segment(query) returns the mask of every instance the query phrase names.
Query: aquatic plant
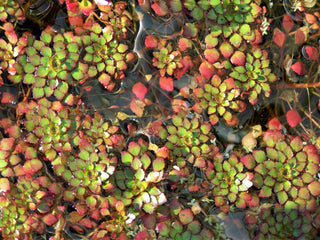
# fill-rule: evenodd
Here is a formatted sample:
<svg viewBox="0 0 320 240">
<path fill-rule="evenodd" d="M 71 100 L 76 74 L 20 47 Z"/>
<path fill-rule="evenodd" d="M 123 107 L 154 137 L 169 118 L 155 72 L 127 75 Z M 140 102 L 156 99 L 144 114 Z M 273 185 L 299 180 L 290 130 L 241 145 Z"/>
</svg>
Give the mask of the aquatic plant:
<svg viewBox="0 0 320 240">
<path fill-rule="evenodd" d="M 172 157 L 177 163 L 178 167 L 183 168 L 187 162 L 191 164 L 196 167 L 203 168 L 207 167 L 206 161 L 212 150 L 210 142 L 210 138 L 214 138 L 213 134 L 210 134 L 211 127 L 209 123 L 202 121 L 200 117 L 196 115 L 193 116 L 192 119 L 188 119 L 186 113 L 181 112 L 178 114 L 173 115 L 171 119 L 172 123 L 167 123 L 164 130 L 160 131 L 159 134 L 160 138 L 167 141 L 165 145 L 170 150 Z"/>
<path fill-rule="evenodd" d="M 319 59 L 319 49 L 316 41 L 319 19 L 319 12 L 296 6 L 306 26 L 294 24 L 290 10 L 285 16 L 267 19 L 273 10 L 271 6 L 261 7 L 261 1 L 242 0 L 184 0 L 120 1 L 98 0 L 6 1 L 0 2 L 0 232 L 3 239 L 36 239 L 46 237 L 53 240 L 82 238 L 95 239 L 208 239 L 229 237 L 221 221 L 226 214 L 246 213 L 246 220 L 259 240 L 281 233 L 282 238 L 313 238 L 320 227 L 319 139 L 317 119 L 318 97 L 316 93 Z M 283 86 L 289 86 L 294 93 L 307 86 L 308 106 L 286 98 L 285 111 L 279 111 L 277 104 L 285 98 L 281 96 L 260 105 L 261 94 L 270 97 L 271 89 L 276 91 Z M 286 47 L 290 41 L 294 41 L 299 55 L 290 54 Z M 275 83 L 278 69 L 291 81 Z M 265 107 L 268 106 L 267 118 L 277 116 L 266 124 Z M 264 39 L 266 44 L 262 46 L 262 34 L 269 34 L 269 29 L 272 34 Z M 230 134 L 224 133 L 225 125 L 229 125 Z M 265 50 L 265 46 L 272 46 L 272 54 Z M 304 78 L 308 77 L 308 83 L 297 83 Z M 272 63 L 281 60 L 279 69 Z M 312 120 L 307 125 L 306 116 Z M 52 9 L 56 13 L 47 15 Z M 51 16 L 50 22 L 43 21 Z"/>
<path fill-rule="evenodd" d="M 215 125 L 219 120 L 222 116 L 228 125 L 236 125 L 238 122 L 237 118 L 233 115 L 233 111 L 240 112 L 244 110 L 246 106 L 245 103 L 239 100 L 239 97 L 241 93 L 240 89 L 238 89 L 233 78 L 228 78 L 223 80 L 217 75 L 215 75 L 211 78 L 210 83 L 206 83 L 203 87 L 199 87 L 193 90 L 193 94 L 197 102 L 193 105 L 192 109 L 200 114 L 204 110 L 206 110 L 209 116 L 210 124 Z"/>
<path fill-rule="evenodd" d="M 285 136 L 280 130 L 282 127 L 276 118 L 269 122 L 269 128 L 264 134 L 263 141 L 267 147 L 265 149 L 255 150 L 250 154 L 242 157 L 241 160 L 245 167 L 252 171 L 254 175 L 252 181 L 255 187 L 260 188 L 259 197 L 264 198 L 272 197 L 273 192 L 277 197 L 278 202 L 283 205 L 290 200 L 303 205 L 314 198 L 319 196 L 319 192 L 316 190 L 320 185 L 320 183 L 316 176 L 319 169 L 318 165 L 320 160 L 317 151 L 313 145 L 304 145 L 301 139 L 298 137 Z"/>
<path fill-rule="evenodd" d="M 298 206 L 299 205 L 289 200 L 284 206 L 277 204 L 272 207 L 262 207 L 260 214 L 260 222 L 258 226 L 259 229 L 255 239 L 267 239 L 277 237 L 275 238 L 288 239 L 294 238 L 309 239 L 313 239 L 316 235 L 316 230 L 313 225 L 313 218 L 311 214 L 300 211 Z"/>
<path fill-rule="evenodd" d="M 3 22 L 14 22 L 18 20 L 22 20 L 26 18 L 25 17 L 21 8 L 20 9 L 20 5 L 17 1 L 11 0 L 5 0 L 7 1 L 2 1 L 0 4 L 0 21 Z"/>
<path fill-rule="evenodd" d="M 216 206 L 226 213 L 229 211 L 230 205 L 234 203 L 236 207 L 243 208 L 257 206 L 259 203 L 259 198 L 254 194 L 249 194 L 248 191 L 252 186 L 253 174 L 249 172 L 245 172 L 244 166 L 235 155 L 232 155 L 227 159 L 224 160 L 223 155 L 218 153 L 214 158 L 213 167 L 212 169 L 209 168 L 206 173 L 208 179 L 213 185 L 212 195 Z"/>
</svg>

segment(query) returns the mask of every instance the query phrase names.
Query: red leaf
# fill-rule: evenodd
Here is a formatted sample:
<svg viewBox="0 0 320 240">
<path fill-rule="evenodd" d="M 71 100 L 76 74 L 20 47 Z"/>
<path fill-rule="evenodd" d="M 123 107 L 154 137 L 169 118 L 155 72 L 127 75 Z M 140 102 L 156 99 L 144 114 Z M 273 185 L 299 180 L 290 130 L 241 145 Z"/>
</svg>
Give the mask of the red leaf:
<svg viewBox="0 0 320 240">
<path fill-rule="evenodd" d="M 144 230 L 140 232 L 136 235 L 135 239 L 136 237 L 136 240 L 151 240 L 153 239 L 150 235 L 146 230 Z"/>
<path fill-rule="evenodd" d="M 269 121 L 268 124 L 268 128 L 271 130 L 281 130 L 282 128 L 282 126 L 279 120 L 275 117 Z"/>
<path fill-rule="evenodd" d="M 169 157 L 169 150 L 167 146 L 166 146 L 159 148 L 156 152 L 156 156 L 159 157 L 165 158 Z"/>
<path fill-rule="evenodd" d="M 287 121 L 290 126 L 293 127 L 297 126 L 301 121 L 302 120 L 300 115 L 299 114 L 296 109 L 291 109 L 293 110 L 289 110 L 286 114 Z"/>
<path fill-rule="evenodd" d="M 145 86 L 145 85 L 140 82 L 139 82 L 135 84 L 132 89 L 133 92 L 138 99 L 143 100 L 148 90 Z"/>
<path fill-rule="evenodd" d="M 192 43 L 190 39 L 184 38 L 180 38 L 178 42 L 179 49 L 180 51 L 184 51 L 188 49 L 188 48 L 192 48 Z"/>
<path fill-rule="evenodd" d="M 156 48 L 158 45 L 158 38 L 152 35 L 148 35 L 145 40 L 145 46 L 148 48 Z"/>
<path fill-rule="evenodd" d="M 214 63 L 218 60 L 220 56 L 218 50 L 214 48 L 210 48 L 212 49 L 206 49 L 204 52 L 205 57 L 210 63 Z"/>
<path fill-rule="evenodd" d="M 6 92 L 4 92 L 1 99 L 1 103 L 7 103 L 14 104 L 16 102 L 15 99 L 14 95 L 10 93 Z"/>
<path fill-rule="evenodd" d="M 287 34 L 291 31 L 294 25 L 292 18 L 287 14 L 283 17 L 283 19 L 282 24 L 284 29 Z"/>
<path fill-rule="evenodd" d="M 230 60 L 231 60 L 231 64 L 232 63 L 239 66 L 243 66 L 245 63 L 246 58 L 244 53 L 239 51 L 236 51 L 232 56 Z"/>
<path fill-rule="evenodd" d="M 71 26 L 83 26 L 83 18 L 81 16 L 77 15 L 75 16 L 69 16 L 68 19 Z"/>
<path fill-rule="evenodd" d="M 307 13 L 305 13 L 305 17 L 306 21 L 310 24 L 312 24 L 316 23 L 317 20 L 316 19 L 314 15 Z"/>
<path fill-rule="evenodd" d="M 205 61 L 203 62 L 202 62 L 199 68 L 199 70 L 203 77 L 207 78 L 205 79 L 210 79 L 210 78 L 214 72 L 214 67 L 209 62 Z"/>
<path fill-rule="evenodd" d="M 184 100 L 180 99 L 173 99 L 172 103 L 172 107 L 173 111 L 178 113 L 179 112 L 184 111 L 189 108 L 188 107 L 187 103 Z"/>
<path fill-rule="evenodd" d="M 164 90 L 168 91 L 172 91 L 173 89 L 173 79 L 170 77 L 160 77 L 159 83 L 161 88 Z"/>
<path fill-rule="evenodd" d="M 281 48 L 283 45 L 285 41 L 286 36 L 285 35 L 284 33 L 277 28 L 275 28 L 273 37 L 273 41 Z"/>
<path fill-rule="evenodd" d="M 66 0 L 66 4 L 69 11 L 76 13 L 78 10 L 78 2 L 73 0 L 69 1 L 71 0 Z"/>
<path fill-rule="evenodd" d="M 111 79 L 111 78 L 108 74 L 104 73 L 102 73 L 99 77 L 98 79 L 99 81 L 107 90 L 112 91 L 115 85 L 114 81 L 113 83 Z"/>
<path fill-rule="evenodd" d="M 296 73 L 299 75 L 302 75 L 306 73 L 306 69 L 304 65 L 300 60 L 299 62 L 297 62 L 291 66 L 291 69 Z"/>
<path fill-rule="evenodd" d="M 299 29 L 297 29 L 295 35 L 295 43 L 300 44 L 301 44 L 305 41 L 306 37 L 305 33 L 301 30 Z"/>
<path fill-rule="evenodd" d="M 314 60 L 317 61 L 319 57 L 319 52 L 317 48 L 310 46 L 306 46 L 304 49 L 307 55 L 310 60 Z"/>
<path fill-rule="evenodd" d="M 46 222 L 44 223 L 50 226 L 57 222 L 58 220 L 55 216 L 51 214 L 48 214 L 43 217 L 42 218 L 43 222 Z"/>
<path fill-rule="evenodd" d="M 158 16 L 164 16 L 168 14 L 168 7 L 166 6 L 166 2 L 164 1 L 160 1 L 162 2 L 156 2 L 150 6 L 152 7 L 152 8 Z"/>
</svg>

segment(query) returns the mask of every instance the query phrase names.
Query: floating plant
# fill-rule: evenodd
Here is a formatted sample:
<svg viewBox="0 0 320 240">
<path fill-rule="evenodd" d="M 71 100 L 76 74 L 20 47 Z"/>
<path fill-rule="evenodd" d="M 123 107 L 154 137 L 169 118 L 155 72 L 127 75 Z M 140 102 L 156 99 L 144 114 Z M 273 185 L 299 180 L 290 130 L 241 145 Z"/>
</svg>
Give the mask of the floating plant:
<svg viewBox="0 0 320 240">
<path fill-rule="evenodd" d="M 283 205 L 290 200 L 295 202 L 299 205 L 305 206 L 308 202 L 319 196 L 318 188 L 320 183 L 316 175 L 319 169 L 319 157 L 317 151 L 313 145 L 303 145 L 302 140 L 298 137 L 286 137 L 280 130 L 282 125 L 276 124 L 278 120 L 274 119 L 269 123 L 270 129 L 264 134 L 263 141 L 267 147 L 263 150 L 254 150 L 251 155 L 242 156 L 241 161 L 245 167 L 252 171 L 254 175 L 252 181 L 255 187 L 260 188 L 259 197 L 264 198 L 272 197 L 273 193 L 277 196 L 278 202 Z"/>
<path fill-rule="evenodd" d="M 272 17 L 278 4 L 262 6 L 262 1 L 242 0 L 182 0 L 120 1 L 97 0 L 23 1 L 5 0 L 0 3 L 0 230 L 3 239 L 101 239 L 141 240 L 150 239 L 221 239 L 228 227 L 221 228 L 220 218 L 233 211 L 244 213 L 253 238 L 313 239 L 319 232 L 320 222 L 319 139 L 319 102 L 318 85 L 319 45 L 317 41 L 320 17 L 314 1 L 295 1 L 290 8 L 287 0 L 282 1 L 287 14 Z M 305 90 L 308 100 L 305 106 L 296 101 L 299 88 Z M 108 120 L 98 112 L 106 109 L 115 112 L 113 120 Z M 282 86 L 289 87 L 294 96 L 283 97 Z M 231 137 L 221 129 L 225 123 L 232 132 Z M 267 99 L 273 90 L 277 99 Z M 235 135 L 244 137 L 238 141 L 230 138 Z M 266 50 L 265 46 L 272 46 L 272 55 Z M 247 126 L 253 126 L 251 131 L 245 135 Z M 53 9 L 60 13 L 45 15 Z M 102 100 L 100 105 L 90 98 Z M 285 106 L 283 111 L 278 111 L 281 104 Z M 46 24 L 42 20 L 51 17 Z"/>
</svg>

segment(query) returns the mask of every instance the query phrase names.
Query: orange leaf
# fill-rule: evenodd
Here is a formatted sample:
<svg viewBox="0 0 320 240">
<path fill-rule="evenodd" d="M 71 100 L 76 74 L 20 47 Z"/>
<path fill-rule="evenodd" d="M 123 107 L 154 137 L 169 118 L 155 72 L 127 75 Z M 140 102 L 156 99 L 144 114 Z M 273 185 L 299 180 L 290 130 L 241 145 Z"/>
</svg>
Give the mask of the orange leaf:
<svg viewBox="0 0 320 240">
<path fill-rule="evenodd" d="M 164 90 L 168 91 L 172 91 L 173 89 L 173 79 L 170 77 L 160 77 L 159 83 L 161 88 Z"/>
</svg>

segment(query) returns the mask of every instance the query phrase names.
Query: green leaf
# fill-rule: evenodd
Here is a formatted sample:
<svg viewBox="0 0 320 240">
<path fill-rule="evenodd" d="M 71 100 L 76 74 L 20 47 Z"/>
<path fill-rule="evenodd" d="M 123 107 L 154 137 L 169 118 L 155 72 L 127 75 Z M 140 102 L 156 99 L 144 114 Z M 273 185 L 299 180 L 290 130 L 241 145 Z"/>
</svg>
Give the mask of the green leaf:
<svg viewBox="0 0 320 240">
<path fill-rule="evenodd" d="M 200 20 L 203 18 L 203 12 L 201 8 L 197 7 L 196 7 L 192 10 L 191 14 L 194 18 L 195 19 L 199 21 Z"/>
<path fill-rule="evenodd" d="M 36 99 L 42 98 L 44 95 L 44 89 L 42 88 L 35 88 L 37 87 L 33 88 L 33 97 Z"/>
<path fill-rule="evenodd" d="M 259 193 L 259 197 L 263 197 L 266 198 L 271 196 L 272 194 L 272 189 L 270 187 L 264 186 L 263 186 L 260 191 Z"/>
<path fill-rule="evenodd" d="M 35 81 L 35 76 L 32 74 L 25 74 L 23 81 L 23 83 L 28 84 L 33 84 Z"/>
<path fill-rule="evenodd" d="M 40 37 L 40 40 L 46 44 L 49 45 L 47 44 L 51 43 L 52 39 L 52 36 L 48 33 L 45 31 L 43 31 Z"/>
<path fill-rule="evenodd" d="M 133 160 L 133 156 L 131 154 L 127 152 L 123 152 L 122 155 L 122 162 L 127 165 L 130 165 L 131 164 Z"/>
</svg>

